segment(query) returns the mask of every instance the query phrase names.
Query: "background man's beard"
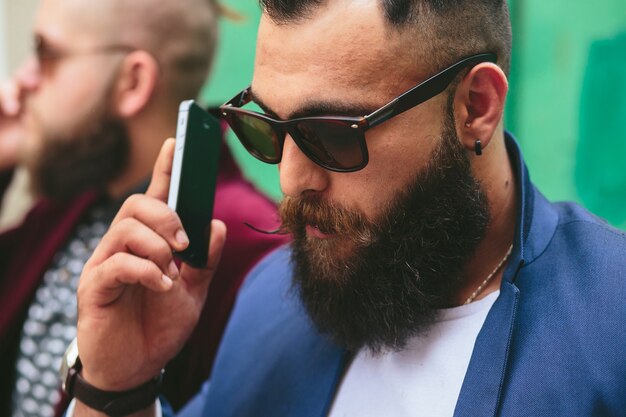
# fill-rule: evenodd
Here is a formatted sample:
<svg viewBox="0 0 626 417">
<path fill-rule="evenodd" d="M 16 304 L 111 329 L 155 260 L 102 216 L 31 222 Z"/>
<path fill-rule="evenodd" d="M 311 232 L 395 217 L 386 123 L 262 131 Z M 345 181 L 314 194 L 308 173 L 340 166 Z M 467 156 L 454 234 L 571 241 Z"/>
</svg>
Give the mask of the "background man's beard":
<svg viewBox="0 0 626 417">
<path fill-rule="evenodd" d="M 385 349 L 401 350 L 410 338 L 425 330 L 434 320 L 437 309 L 449 305 L 459 283 L 461 269 L 483 238 L 489 221 L 489 212 L 487 199 L 480 185 L 472 174 L 468 157 L 456 136 L 453 119 L 450 113 L 440 143 L 427 167 L 419 173 L 407 191 L 398 196 L 374 222 L 369 222 L 360 214 L 331 204 L 315 197 L 285 199 L 279 208 L 284 229 L 293 234 L 292 259 L 294 266 L 294 286 L 313 322 L 321 332 L 326 333 L 337 343 L 354 352 L 365 346 L 375 353 Z M 320 230 L 338 236 L 330 239 L 307 238 L 306 225 L 317 225 Z"/>
<path fill-rule="evenodd" d="M 37 195 L 44 196 L 57 201 L 66 201 L 89 189 L 104 189 L 108 184 L 122 173 L 128 162 L 130 141 L 125 126 L 120 120 L 102 111 L 91 119 L 74 130 L 63 135 L 50 135 L 44 132 L 43 144 L 34 161 L 29 164 L 29 170 L 31 174 L 33 190 Z"/>
</svg>

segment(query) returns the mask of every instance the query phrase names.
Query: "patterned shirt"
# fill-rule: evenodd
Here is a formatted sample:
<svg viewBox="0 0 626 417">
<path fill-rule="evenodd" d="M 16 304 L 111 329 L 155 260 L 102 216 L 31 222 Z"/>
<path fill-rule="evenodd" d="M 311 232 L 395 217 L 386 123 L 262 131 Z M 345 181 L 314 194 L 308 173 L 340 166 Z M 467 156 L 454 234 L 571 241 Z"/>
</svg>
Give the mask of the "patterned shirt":
<svg viewBox="0 0 626 417">
<path fill-rule="evenodd" d="M 60 387 L 61 383 L 58 370 L 66 347 L 76 335 L 77 309 L 76 292 L 80 275 L 84 265 L 108 228 L 119 206 L 111 203 L 93 207 L 77 226 L 63 248 L 56 254 L 37 291 L 27 314 L 22 331 L 16 366 L 16 382 L 12 398 L 13 410 L 12 417 L 53 417 L 55 408 L 60 400 Z"/>
</svg>

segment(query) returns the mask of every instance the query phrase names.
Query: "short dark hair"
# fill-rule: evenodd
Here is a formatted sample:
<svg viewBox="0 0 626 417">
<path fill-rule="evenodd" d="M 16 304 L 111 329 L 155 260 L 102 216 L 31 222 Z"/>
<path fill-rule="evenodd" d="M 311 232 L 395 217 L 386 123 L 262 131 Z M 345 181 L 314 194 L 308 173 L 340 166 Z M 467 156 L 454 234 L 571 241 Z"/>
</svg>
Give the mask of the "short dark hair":
<svg viewBox="0 0 626 417">
<path fill-rule="evenodd" d="M 495 52 L 498 56 L 498 64 L 508 76 L 510 63 L 512 36 L 507 0 L 378 0 L 381 8 L 390 27 L 402 31 L 407 30 L 416 37 L 416 50 L 424 56 L 428 56 L 428 64 L 431 71 L 438 70 L 466 56 L 480 52 Z M 275 22 L 281 24 L 296 23 L 308 17 L 311 11 L 331 0 L 259 0 L 263 11 Z"/>
</svg>

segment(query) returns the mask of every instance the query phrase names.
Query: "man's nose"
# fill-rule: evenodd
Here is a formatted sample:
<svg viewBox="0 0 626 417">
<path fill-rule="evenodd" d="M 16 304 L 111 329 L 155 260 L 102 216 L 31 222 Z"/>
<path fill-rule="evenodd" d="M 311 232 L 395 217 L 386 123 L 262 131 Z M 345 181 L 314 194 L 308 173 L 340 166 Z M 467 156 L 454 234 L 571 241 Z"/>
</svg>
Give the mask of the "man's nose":
<svg viewBox="0 0 626 417">
<path fill-rule="evenodd" d="M 29 91 L 36 90 L 39 86 L 41 82 L 41 68 L 39 63 L 36 57 L 32 55 L 24 61 L 17 71 L 15 76 L 17 81 L 22 89 Z"/>
<path fill-rule="evenodd" d="M 329 176 L 330 172 L 319 166 L 305 155 L 289 135 L 287 135 L 284 142 L 282 158 L 279 167 L 281 188 L 284 195 L 291 197 L 298 197 L 308 192 L 323 192 L 329 187 Z"/>
</svg>

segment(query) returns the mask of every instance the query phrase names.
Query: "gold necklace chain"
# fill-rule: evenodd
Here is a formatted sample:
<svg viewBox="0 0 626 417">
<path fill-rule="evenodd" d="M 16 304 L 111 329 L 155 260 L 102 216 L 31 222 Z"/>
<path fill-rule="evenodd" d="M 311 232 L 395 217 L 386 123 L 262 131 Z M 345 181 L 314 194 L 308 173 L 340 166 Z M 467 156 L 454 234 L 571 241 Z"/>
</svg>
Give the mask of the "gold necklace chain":
<svg viewBox="0 0 626 417">
<path fill-rule="evenodd" d="M 468 304 L 474 301 L 474 300 L 483 290 L 497 272 L 508 259 L 512 251 L 513 245 L 511 244 L 507 252 L 500 262 L 495 268 L 483 281 L 465 302 L 464 305 Z"/>
</svg>

